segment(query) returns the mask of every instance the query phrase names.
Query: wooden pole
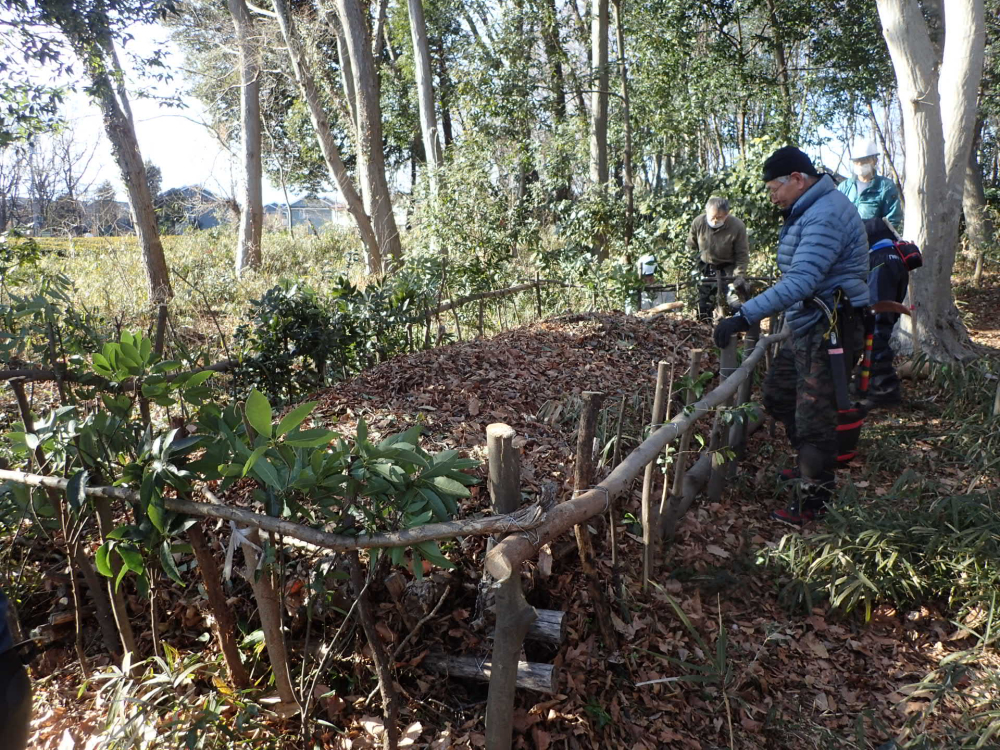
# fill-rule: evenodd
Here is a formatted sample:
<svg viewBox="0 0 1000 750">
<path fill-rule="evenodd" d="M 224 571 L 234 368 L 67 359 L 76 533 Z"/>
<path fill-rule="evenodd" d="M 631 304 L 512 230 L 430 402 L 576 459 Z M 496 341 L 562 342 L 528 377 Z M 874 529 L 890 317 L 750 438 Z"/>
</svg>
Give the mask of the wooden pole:
<svg viewBox="0 0 1000 750">
<path fill-rule="evenodd" d="M 714 502 L 719 500 L 724 489 L 727 472 L 727 461 L 723 458 L 715 458 L 712 463 L 712 472 L 709 482 L 708 495 Z M 720 351 L 720 384 L 725 382 L 736 368 L 737 364 L 737 337 L 733 336 L 727 346 Z M 709 452 L 716 452 L 725 450 L 728 446 L 726 431 L 721 418 L 721 411 L 717 411 L 709 445 Z M 729 408 L 732 404 L 732 397 L 721 404 L 718 408 L 723 409 Z"/>
<path fill-rule="evenodd" d="M 169 510 L 183 514 L 228 520 L 299 541 L 298 546 L 325 549 L 342 552 L 360 549 L 407 547 L 423 542 L 466 536 L 481 536 L 507 530 L 513 523 L 519 530 L 531 530 L 544 522 L 544 512 L 538 503 L 516 511 L 512 516 L 495 516 L 431 524 L 385 533 L 353 536 L 333 534 L 310 527 L 223 504 L 208 488 L 202 488 L 202 493 L 210 502 L 202 503 L 169 496 L 164 498 L 164 506 Z M 66 490 L 68 479 L 0 469 L 0 479 L 24 485 Z M 86 496 L 122 499 L 132 502 L 139 502 L 139 493 L 125 488 L 102 486 L 89 486 L 85 488 Z"/>
<path fill-rule="evenodd" d="M 541 285 L 538 271 L 536 272 L 535 279 L 536 307 L 537 319 L 542 320 L 542 304 Z"/>
<path fill-rule="evenodd" d="M 655 548 L 655 529 L 657 525 L 652 500 L 653 480 L 656 467 L 654 459 L 646 465 L 643 484 L 642 497 L 643 555 L 643 570 L 642 589 L 647 590 L 649 583 L 649 579 L 652 573 L 652 559 Z M 659 361 L 657 369 L 657 376 L 650 430 L 651 434 L 659 429 L 664 420 L 665 406 L 669 363 L 665 361 Z"/>
<path fill-rule="evenodd" d="M 665 485 L 659 508 L 658 517 L 662 516 L 671 502 L 671 498 L 680 494 L 684 479 L 687 463 L 687 455 L 692 437 L 693 428 L 685 431 L 681 436 L 674 458 L 674 480 L 670 492 L 666 492 L 666 476 L 664 480 Z M 685 405 L 693 403 L 696 399 L 693 384 L 698 375 L 698 370 L 704 350 L 700 349 L 692 349 L 688 370 L 686 376 L 689 385 L 685 392 L 684 401 Z M 656 533 L 657 542 L 662 538 L 662 534 Z M 661 521 L 657 520 L 657 527 L 661 526 Z"/>
<path fill-rule="evenodd" d="M 521 649 L 529 625 L 536 617 L 534 609 L 524 599 L 519 571 L 500 583 L 496 596 L 496 626 L 486 712 L 486 750 L 509 750 L 512 744 L 514 703 Z M 512 514 L 520 505 L 520 474 L 518 453 L 513 443 L 516 432 L 507 424 L 495 423 L 487 427 L 488 481 L 494 512 L 498 514 Z"/>
<path fill-rule="evenodd" d="M 670 491 L 669 472 L 670 460 L 670 447 L 668 444 L 664 449 L 663 456 L 664 464 L 662 489 L 659 507 L 661 511 L 669 500 Z M 673 360 L 671 363 L 669 381 L 667 391 L 663 421 L 666 422 L 670 420 L 671 405 L 674 397 L 675 366 Z M 654 546 L 657 546 L 659 541 L 659 534 L 654 534 Z M 657 522 L 653 525 L 658 527 L 659 523 L 658 519 L 659 511 L 657 511 Z"/>
<path fill-rule="evenodd" d="M 587 524 L 580 524 L 575 526 L 574 530 L 582 568 L 587 580 L 590 597 L 603 643 L 610 653 L 618 649 L 610 614 L 610 610 L 602 583 L 596 569 L 592 538 Z M 577 493 L 586 491 L 591 485 L 594 473 L 593 446 L 597 423 L 603 397 L 602 393 L 586 391 L 581 395 L 583 402 L 578 431 L 576 462 L 574 476 L 574 484 Z"/>
<path fill-rule="evenodd" d="M 618 562 L 617 537 L 616 534 L 616 511 L 615 504 L 612 500 L 609 504 L 608 510 L 609 540 L 611 550 L 612 568 L 616 569 Z M 624 393 L 621 398 L 621 403 L 619 408 L 615 441 L 612 460 L 612 468 L 616 467 L 620 457 L 620 445 L 622 436 L 623 420 L 627 396 Z"/>
</svg>

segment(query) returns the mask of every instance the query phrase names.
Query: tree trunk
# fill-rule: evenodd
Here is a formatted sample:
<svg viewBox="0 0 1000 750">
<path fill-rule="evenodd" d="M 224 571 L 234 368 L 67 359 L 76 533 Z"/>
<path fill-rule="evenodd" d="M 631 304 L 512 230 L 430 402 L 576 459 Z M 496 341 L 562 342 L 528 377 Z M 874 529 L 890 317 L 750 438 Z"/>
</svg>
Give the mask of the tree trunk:
<svg viewBox="0 0 1000 750">
<path fill-rule="evenodd" d="M 608 95 L 608 0 L 592 0 L 592 37 L 591 41 L 592 91 L 591 135 L 590 152 L 590 177 L 593 184 L 604 185 L 608 180 L 607 141 Z"/>
<path fill-rule="evenodd" d="M 625 42 L 622 15 L 622 8 L 624 0 L 614 0 L 615 21 L 622 95 L 622 113 L 624 129 L 624 151 L 623 155 L 624 169 L 623 186 L 627 202 L 626 224 L 625 237 L 627 247 L 630 242 L 633 231 L 634 199 L 634 180 L 632 160 L 632 134 L 630 112 L 630 100 L 628 80 L 628 72 L 625 51 Z"/>
<path fill-rule="evenodd" d="M 357 617 L 361 624 L 370 648 L 379 687 L 383 700 L 384 722 L 384 747 L 388 750 L 397 750 L 399 733 L 398 718 L 399 713 L 388 654 L 379 634 L 368 596 L 365 574 L 361 568 L 358 552 L 354 550 L 348 556 L 351 583 L 357 600 Z"/>
<path fill-rule="evenodd" d="M 437 195 L 439 170 L 442 162 L 441 148 L 438 136 L 436 112 L 434 102 L 433 77 L 422 0 L 408 0 L 411 35 L 413 47 L 415 80 L 417 89 L 420 120 L 431 194 Z"/>
<path fill-rule="evenodd" d="M 222 585 L 219 570 L 204 533 L 203 522 L 198 520 L 189 528 L 187 532 L 205 587 L 208 600 L 215 622 L 217 639 L 223 654 L 232 685 L 238 689 L 246 689 L 251 683 L 250 678 L 242 662 L 237 640 L 238 631 L 234 614 L 226 599 Z"/>
<path fill-rule="evenodd" d="M 260 67 L 256 48 L 253 42 L 254 24 L 246 6 L 245 0 L 226 0 L 233 19 L 239 53 L 241 85 L 241 114 L 244 178 L 241 205 L 240 226 L 236 257 L 236 272 L 238 276 L 246 269 L 259 269 L 261 264 L 261 245 L 263 217 L 261 147 L 262 143 L 259 94 L 260 88 Z"/>
<path fill-rule="evenodd" d="M 314 78 L 309 68 L 288 7 L 287 0 L 274 0 L 273 5 L 289 54 L 297 81 L 304 98 L 307 102 L 319 145 L 331 174 L 345 200 L 348 210 L 354 218 L 366 248 L 366 270 L 370 273 L 380 273 L 384 270 L 382 253 L 366 209 L 344 165 L 332 134 L 329 119 L 321 103 Z"/>
<path fill-rule="evenodd" d="M 993 241 L 995 236 L 995 227 L 991 217 L 986 208 L 986 204 L 982 173 L 978 158 L 978 150 L 975 143 L 969 152 L 969 157 L 965 175 L 962 205 L 966 223 L 967 236 L 976 256 L 976 264 L 974 285 L 978 287 L 981 281 L 984 253 Z M 983 125 L 982 118 L 977 123 L 976 134 L 974 140 L 978 141 Z"/>
<path fill-rule="evenodd" d="M 252 588 L 260 616 L 262 630 L 275 681 L 275 686 L 280 700 L 287 704 L 296 703 L 296 697 L 290 674 L 285 638 L 281 625 L 281 609 L 283 605 L 279 591 L 272 579 L 272 572 L 264 567 L 258 571 L 258 558 L 257 551 L 261 542 L 259 531 L 254 527 L 245 532 L 245 540 L 242 547 L 247 566 L 246 577 Z"/>
<path fill-rule="evenodd" d="M 776 76 L 782 98 L 781 121 L 780 134 L 787 140 L 791 140 L 793 135 L 792 123 L 794 119 L 792 111 L 792 100 L 790 79 L 787 61 L 787 54 L 781 32 L 782 26 L 778 18 L 774 0 L 768 0 L 767 4 L 772 30 L 772 45 L 775 58 Z"/>
<path fill-rule="evenodd" d="M 375 65 L 377 70 L 380 65 L 383 50 L 385 47 L 385 35 L 387 20 L 387 12 L 388 0 L 378 0 L 378 4 L 375 23 L 372 33 L 372 52 Z"/>
<path fill-rule="evenodd" d="M 359 137 L 356 130 L 357 126 L 357 111 L 353 71 L 346 44 L 346 40 L 342 25 L 336 12 L 329 12 L 328 19 L 336 37 L 337 45 L 337 50 L 341 81 L 345 98 L 347 102 L 350 122 L 352 123 L 352 131 L 355 141 Z"/>
<path fill-rule="evenodd" d="M 105 39 L 101 47 L 81 37 L 73 26 L 62 28 L 86 70 L 91 83 L 90 93 L 101 109 L 104 128 L 112 147 L 113 154 L 127 192 L 134 228 L 138 237 L 147 277 L 150 300 L 153 304 L 167 301 L 173 297 L 168 268 L 158 230 L 157 219 L 147 180 L 146 171 L 137 140 L 128 99 L 123 86 L 114 88 L 108 68 L 114 70 L 114 62 L 107 59 L 106 50 L 113 50 L 113 41 Z"/>
<path fill-rule="evenodd" d="M 560 40 L 557 8 L 555 0 L 547 0 L 542 8 L 541 35 L 548 65 L 551 91 L 551 110 L 554 122 L 558 123 L 564 121 L 566 117 L 566 99 L 564 77 L 562 64 L 565 56 Z"/>
<path fill-rule="evenodd" d="M 452 86 L 448 72 L 447 63 L 447 55 L 443 45 L 439 45 L 437 50 L 438 78 L 439 82 L 438 101 L 441 112 L 443 146 L 445 150 L 453 143 L 453 132 L 451 108 L 451 94 Z"/>
<path fill-rule="evenodd" d="M 982 0 L 955 0 L 945 5 L 947 26 L 939 75 L 935 72 L 935 52 L 926 23 L 916 2 L 905 0 L 877 0 L 878 9 L 897 80 L 902 109 L 905 144 L 905 224 L 908 234 L 925 252 L 925 267 L 912 275 L 910 285 L 911 302 L 919 309 L 915 334 L 923 350 L 936 360 L 965 360 L 974 356 L 969 337 L 955 304 L 951 280 L 957 246 L 962 189 L 975 119 L 975 107 L 984 59 L 985 21 Z M 904 334 L 909 331 L 909 318 L 903 318 Z"/>
<path fill-rule="evenodd" d="M 357 110 L 357 125 L 359 137 L 356 147 L 359 179 L 362 187 L 365 208 L 372 221 L 372 226 L 382 253 L 396 260 L 402 257 L 401 243 L 393 212 L 385 169 L 378 79 L 374 64 L 365 15 L 358 0 L 337 0 L 336 6 L 344 32 L 353 71 Z"/>
</svg>

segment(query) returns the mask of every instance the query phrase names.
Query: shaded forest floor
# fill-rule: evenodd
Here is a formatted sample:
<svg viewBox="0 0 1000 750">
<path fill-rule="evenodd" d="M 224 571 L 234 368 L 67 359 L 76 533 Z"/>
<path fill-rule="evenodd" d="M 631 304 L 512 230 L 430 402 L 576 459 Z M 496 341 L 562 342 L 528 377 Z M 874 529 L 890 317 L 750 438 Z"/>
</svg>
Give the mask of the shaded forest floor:
<svg viewBox="0 0 1000 750">
<path fill-rule="evenodd" d="M 641 592 L 640 482 L 619 507 L 619 570 L 612 569 L 606 522 L 593 523 L 601 576 L 621 582 L 624 595 L 613 605 L 621 658 L 613 662 L 598 638 L 584 579 L 568 536 L 552 546 L 556 558 L 549 576 L 532 563 L 523 573 L 527 598 L 535 607 L 566 610 L 569 635 L 560 649 L 528 643 L 526 658 L 557 665 L 562 676 L 558 695 L 518 694 L 515 748 L 875 748 L 894 736 L 906 718 L 924 712 L 927 723 L 950 721 L 948 710 L 907 694 L 948 652 L 967 647 L 970 633 L 953 623 L 945 610 L 926 605 L 909 612 L 876 606 L 866 622 L 864 612 L 842 615 L 823 602 L 807 610 L 790 606 L 777 573 L 759 562 L 760 551 L 776 545 L 789 531 L 769 520 L 769 512 L 787 499 L 775 476 L 792 458 L 779 429 L 773 436 L 765 428 L 755 435 L 735 483 L 719 503 L 696 505 L 682 523 L 677 540 L 660 557 L 654 587 Z M 656 360 L 674 361 L 679 375 L 693 346 L 710 350 L 709 327 L 664 317 L 650 323 L 615 313 L 558 317 L 482 341 L 469 341 L 401 357 L 318 395 L 324 423 L 351 426 L 361 417 L 380 435 L 398 432 L 417 419 L 425 424 L 425 440 L 433 449 L 458 448 L 484 459 L 485 426 L 501 420 L 518 430 L 523 492 L 534 496 L 547 481 L 557 483 L 560 502 L 570 497 L 580 391 L 597 390 L 607 394 L 599 430 L 603 474 L 608 471 L 624 396 L 622 455 L 636 445 L 649 415 Z M 429 651 L 486 656 L 490 644 L 476 608 L 485 541 L 467 538 L 442 547 L 457 568 L 432 572 L 421 585 L 412 584 L 402 607 L 392 601 L 380 580 L 375 585 L 383 638 L 395 645 L 409 634 L 402 613 L 427 613 L 444 596 L 444 604 L 397 660 L 397 678 L 404 697 L 402 720 L 414 747 L 482 747 L 486 684 L 447 680 L 420 668 Z M 941 414 L 947 394 L 938 384 L 909 382 L 903 406 L 872 417 L 862 436 L 861 458 L 839 475 L 840 484 L 872 504 L 891 493 L 904 466 L 941 489 L 965 489 L 973 480 L 957 461 L 942 457 L 936 440 L 956 427 Z M 105 747 L 96 736 L 106 704 L 95 707 L 93 686 L 81 685 L 68 648 L 48 653 L 38 672 L 33 748 Z M 365 662 L 344 655 L 321 703 L 323 717 L 333 725 L 318 744 L 332 748 L 372 747 L 380 713 L 378 699 L 368 699 L 375 680 Z M 205 627 L 193 587 L 168 589 L 167 640 L 182 651 L 200 651 Z M 995 356 L 1000 340 L 1000 278 L 983 290 L 961 289 L 969 329 Z M 299 558 L 288 570 L 289 638 L 301 640 L 305 623 L 295 599 L 316 562 Z M 282 732 L 297 733 L 298 721 L 272 719 L 249 746 L 305 747 Z M 62 607 L 54 586 L 22 615 L 39 620 Z M 489 500 L 482 484 L 463 507 L 463 514 L 486 511 Z M 248 622 L 254 616 L 240 586 L 232 593 Z M 210 683 L 197 686 L 188 698 L 196 701 L 214 689 Z M 132 599 L 137 619 L 148 617 L 139 601 Z"/>
</svg>

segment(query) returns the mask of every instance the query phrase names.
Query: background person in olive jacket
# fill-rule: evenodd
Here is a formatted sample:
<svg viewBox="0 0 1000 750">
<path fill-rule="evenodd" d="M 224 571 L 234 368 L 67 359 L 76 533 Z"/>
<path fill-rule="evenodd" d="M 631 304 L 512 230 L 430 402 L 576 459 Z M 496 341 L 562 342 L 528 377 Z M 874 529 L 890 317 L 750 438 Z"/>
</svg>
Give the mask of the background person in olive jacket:
<svg viewBox="0 0 1000 750">
<path fill-rule="evenodd" d="M 745 289 L 745 279 L 749 258 L 749 247 L 746 226 L 741 220 L 731 215 L 729 202 L 725 198 L 712 197 L 706 202 L 705 213 L 696 218 L 692 224 L 687 242 L 687 251 L 698 254 L 698 268 L 702 278 L 715 278 L 716 270 L 721 270 L 723 275 L 736 277 L 731 283 L 738 289 Z M 699 284 L 699 319 L 710 321 L 718 290 L 715 281 Z"/>
</svg>

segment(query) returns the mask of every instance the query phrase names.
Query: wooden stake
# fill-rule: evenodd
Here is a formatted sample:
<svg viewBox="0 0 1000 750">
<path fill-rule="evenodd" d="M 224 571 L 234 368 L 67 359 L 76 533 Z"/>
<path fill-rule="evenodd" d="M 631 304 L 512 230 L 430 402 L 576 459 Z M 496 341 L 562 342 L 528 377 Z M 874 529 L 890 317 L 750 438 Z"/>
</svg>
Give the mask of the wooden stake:
<svg viewBox="0 0 1000 750">
<path fill-rule="evenodd" d="M 721 417 L 721 410 L 731 407 L 733 398 L 729 398 L 718 407 L 712 431 L 708 451 L 713 452 L 724 450 L 728 445 Z M 732 337 L 728 345 L 720 352 L 720 385 L 725 382 L 737 367 L 737 337 Z M 726 462 L 714 458 L 708 493 L 711 500 L 716 501 L 720 499 L 725 486 L 726 468 Z"/>
<path fill-rule="evenodd" d="M 669 451 L 670 445 L 668 444 L 664 449 L 663 456 L 664 460 L 663 481 L 659 510 L 663 509 L 668 501 L 670 493 L 669 470 Z M 670 414 L 674 393 L 675 365 L 671 362 L 669 381 L 665 404 L 663 422 L 669 422 L 671 418 Z M 659 540 L 659 535 L 654 533 L 654 548 L 657 547 Z M 659 523 L 658 520 L 652 525 L 657 528 Z M 655 565 L 656 554 L 654 554 L 653 559 Z M 657 520 L 659 515 L 657 511 Z"/>
<path fill-rule="evenodd" d="M 539 273 L 536 271 L 535 278 L 536 308 L 537 317 L 540 321 L 542 318 L 542 302 L 540 278 Z"/>
<path fill-rule="evenodd" d="M 610 610 L 602 583 L 596 569 L 592 537 L 587 524 L 578 524 L 574 529 L 582 569 L 587 578 L 589 591 L 602 641 L 609 652 L 614 652 L 618 649 L 610 614 Z M 583 492 L 591 486 L 594 472 L 593 445 L 598 416 L 603 398 L 602 393 L 586 391 L 581 396 L 583 401 L 578 432 L 576 462 L 574 474 L 574 484 L 577 492 Z"/>
<path fill-rule="evenodd" d="M 656 464 L 655 460 L 648 462 L 645 468 L 642 495 L 643 557 L 643 575 L 642 586 L 643 590 L 647 590 L 653 566 L 652 561 L 655 545 L 656 512 L 653 507 L 652 498 L 653 481 Z M 664 417 L 669 363 L 665 361 L 659 361 L 657 371 L 657 378 L 650 427 L 650 435 L 662 425 Z"/>
<path fill-rule="evenodd" d="M 618 556 L 616 530 L 616 509 L 614 501 L 609 502 L 608 512 L 609 538 L 611 552 L 611 556 L 613 569 L 615 569 L 618 563 Z M 617 427 L 614 448 L 613 446 L 612 468 L 618 465 L 620 457 L 620 446 L 622 435 L 624 411 L 627 397 L 623 393 L 618 414 Z"/>
<path fill-rule="evenodd" d="M 496 596 L 496 626 L 486 712 L 486 750 L 509 750 L 512 742 L 514 702 L 521 651 L 526 633 L 530 624 L 536 617 L 534 609 L 524 600 L 519 572 L 515 572 L 499 585 Z M 487 427 L 488 479 L 494 512 L 498 514 L 512 514 L 520 505 L 520 474 L 518 451 L 512 444 L 516 433 L 509 425 L 495 422 Z"/>
</svg>

